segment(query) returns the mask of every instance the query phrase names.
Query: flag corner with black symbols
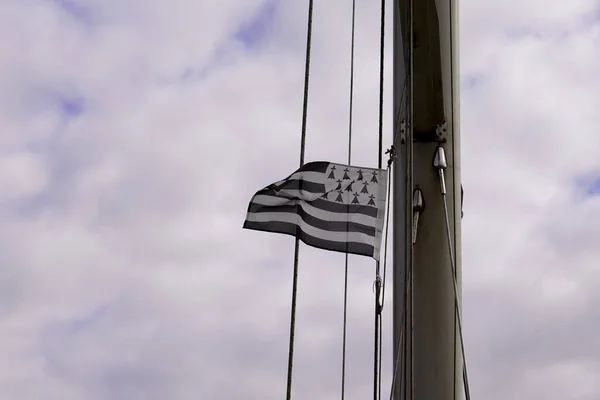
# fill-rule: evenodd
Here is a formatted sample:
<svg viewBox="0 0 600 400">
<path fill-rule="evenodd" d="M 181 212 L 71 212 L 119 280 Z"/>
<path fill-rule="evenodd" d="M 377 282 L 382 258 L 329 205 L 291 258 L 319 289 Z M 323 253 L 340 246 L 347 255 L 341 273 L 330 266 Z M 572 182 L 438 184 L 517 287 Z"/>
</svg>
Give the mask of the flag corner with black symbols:
<svg viewBox="0 0 600 400">
<path fill-rule="evenodd" d="M 310 246 L 333 251 L 369 256 L 379 261 L 380 252 L 385 214 L 388 178 L 386 170 L 357 167 L 327 162 L 310 162 L 301 167 L 285 179 L 272 184 L 257 192 L 251 199 L 243 228 L 248 229 L 291 235 Z"/>
</svg>

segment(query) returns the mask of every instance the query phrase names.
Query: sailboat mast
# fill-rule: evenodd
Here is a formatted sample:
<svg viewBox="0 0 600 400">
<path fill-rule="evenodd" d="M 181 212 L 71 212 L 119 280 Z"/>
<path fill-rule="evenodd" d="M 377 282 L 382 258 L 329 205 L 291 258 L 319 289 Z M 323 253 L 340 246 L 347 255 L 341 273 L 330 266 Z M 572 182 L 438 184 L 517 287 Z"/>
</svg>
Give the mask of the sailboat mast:
<svg viewBox="0 0 600 400">
<path fill-rule="evenodd" d="M 454 266 L 460 309 L 461 255 L 461 196 L 460 171 L 458 33 L 457 0 L 400 0 L 394 2 L 394 125 L 399 139 L 398 158 L 394 166 L 393 198 L 394 216 L 394 360 L 398 359 L 394 400 L 458 400 L 463 398 L 461 349 L 457 324 L 452 261 Z M 433 161 L 436 150 L 440 144 L 444 149 L 447 163 L 445 178 L 448 220 L 445 216 L 439 171 L 434 168 Z M 424 209 L 419 208 L 420 195 L 424 201 Z"/>
</svg>

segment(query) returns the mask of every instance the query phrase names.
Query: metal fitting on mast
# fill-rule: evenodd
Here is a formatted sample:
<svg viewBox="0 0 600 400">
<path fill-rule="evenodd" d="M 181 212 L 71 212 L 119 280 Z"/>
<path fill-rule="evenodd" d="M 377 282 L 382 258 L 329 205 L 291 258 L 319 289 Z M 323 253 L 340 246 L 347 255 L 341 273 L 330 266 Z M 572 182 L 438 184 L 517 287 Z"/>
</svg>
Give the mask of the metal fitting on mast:
<svg viewBox="0 0 600 400">
<path fill-rule="evenodd" d="M 446 142 L 448 134 L 447 133 L 447 121 L 444 121 L 443 123 L 436 126 L 435 131 L 435 136 L 437 141 L 440 142 Z"/>
<path fill-rule="evenodd" d="M 425 206 L 423 194 L 421 189 L 417 187 L 413 192 L 413 216 L 412 239 L 413 246 L 416 242 L 418 226 L 419 216 L 420 218 L 420 213 L 424 210 Z"/>
<path fill-rule="evenodd" d="M 390 148 L 387 150 L 386 150 L 385 154 L 389 154 L 389 158 L 387 164 L 388 168 L 391 167 L 392 164 L 396 157 L 396 150 L 395 145 L 392 144 Z"/>
<path fill-rule="evenodd" d="M 442 195 L 446 195 L 446 186 L 445 182 L 444 171 L 447 167 L 447 163 L 444 149 L 441 145 L 437 147 L 434 157 L 433 165 L 439 172 L 440 180 L 440 184 Z"/>
</svg>

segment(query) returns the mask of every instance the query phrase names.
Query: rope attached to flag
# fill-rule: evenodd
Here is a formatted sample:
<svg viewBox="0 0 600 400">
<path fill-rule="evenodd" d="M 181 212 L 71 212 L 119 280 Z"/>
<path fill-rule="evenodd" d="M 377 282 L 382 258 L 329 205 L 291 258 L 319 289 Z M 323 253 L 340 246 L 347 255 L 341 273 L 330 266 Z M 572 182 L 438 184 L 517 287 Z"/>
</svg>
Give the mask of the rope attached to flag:
<svg viewBox="0 0 600 400">
<path fill-rule="evenodd" d="M 374 400 L 380 399 L 381 395 L 381 379 L 382 357 L 382 308 L 383 308 L 381 296 L 382 279 L 380 273 L 380 264 L 377 260 L 376 265 L 375 290 L 375 321 L 374 344 L 374 379 L 373 396 Z M 379 104 L 379 121 L 378 130 L 379 136 L 378 159 L 378 168 L 382 169 L 383 145 L 383 137 L 384 83 L 385 23 L 385 10 L 386 4 L 385 0 L 381 0 L 380 39 L 380 49 Z"/>
</svg>

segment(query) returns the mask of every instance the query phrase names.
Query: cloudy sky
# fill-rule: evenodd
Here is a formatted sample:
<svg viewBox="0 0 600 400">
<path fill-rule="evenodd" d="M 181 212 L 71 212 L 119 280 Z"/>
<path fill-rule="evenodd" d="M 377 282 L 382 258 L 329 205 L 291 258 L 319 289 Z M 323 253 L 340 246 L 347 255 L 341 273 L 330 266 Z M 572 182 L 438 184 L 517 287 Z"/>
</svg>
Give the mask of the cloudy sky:
<svg viewBox="0 0 600 400">
<path fill-rule="evenodd" d="M 218 2 L 182 0 L 0 0 L 0 197 L 0 398 L 20 400 L 257 399 L 284 397 L 294 239 L 240 229 L 252 192 L 289 174 L 298 164 L 307 1 L 235 0 Z M 464 323 L 473 399 L 600 399 L 600 294 L 600 197 L 600 112 L 600 6 L 596 0 L 462 0 L 461 5 L 462 144 L 465 217 L 463 221 Z M 342 319 L 343 255 L 302 247 L 294 383 L 295 399 L 339 399 Z M 351 0 L 327 0 L 315 4 L 312 70 L 306 158 L 343 162 L 346 158 Z M 354 164 L 376 165 L 379 3 L 358 0 Z M 373 261 L 351 256 L 347 372 L 349 398 L 370 398 L 372 379 Z M 386 386 L 390 369 L 390 309 L 385 313 Z M 386 122 L 390 121 L 391 91 L 386 91 Z M 386 147 L 392 124 L 386 123 Z"/>
</svg>

